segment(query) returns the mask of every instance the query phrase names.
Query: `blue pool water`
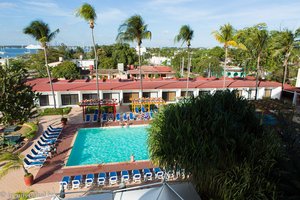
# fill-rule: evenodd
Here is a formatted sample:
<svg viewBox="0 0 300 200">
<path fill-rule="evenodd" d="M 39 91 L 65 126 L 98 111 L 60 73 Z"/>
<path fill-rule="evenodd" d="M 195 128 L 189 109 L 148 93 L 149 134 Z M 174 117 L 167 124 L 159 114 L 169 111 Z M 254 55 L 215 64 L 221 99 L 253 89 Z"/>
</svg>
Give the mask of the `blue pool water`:
<svg viewBox="0 0 300 200">
<path fill-rule="evenodd" d="M 148 160 L 149 158 L 147 143 L 147 127 L 143 126 L 138 127 L 110 128 L 89 128 L 79 129 L 78 133 L 69 158 L 66 166 L 71 166 L 86 165 L 106 163 L 119 162 L 123 162 L 130 161 L 130 156 L 133 152 L 135 160 Z"/>
</svg>

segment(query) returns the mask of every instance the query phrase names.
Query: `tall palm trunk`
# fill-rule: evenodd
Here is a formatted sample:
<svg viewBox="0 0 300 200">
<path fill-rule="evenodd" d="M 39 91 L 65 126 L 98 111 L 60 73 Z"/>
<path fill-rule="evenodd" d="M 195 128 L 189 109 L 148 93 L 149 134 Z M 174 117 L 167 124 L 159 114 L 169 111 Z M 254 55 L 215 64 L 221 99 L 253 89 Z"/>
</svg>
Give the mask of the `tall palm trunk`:
<svg viewBox="0 0 300 200">
<path fill-rule="evenodd" d="M 257 59 L 257 63 L 256 76 L 256 81 L 255 96 L 255 100 L 257 100 L 258 92 L 258 81 L 260 66 L 260 54 L 259 54 Z"/>
<path fill-rule="evenodd" d="M 188 95 L 189 82 L 190 70 L 191 63 L 190 56 L 190 49 L 188 45 L 188 62 L 187 71 L 188 69 L 187 78 L 187 83 L 185 96 L 187 99 Z"/>
<path fill-rule="evenodd" d="M 225 46 L 225 59 L 223 73 L 223 87 L 225 90 L 226 84 L 226 67 L 228 52 L 228 48 L 225 44 L 224 48 Z"/>
<path fill-rule="evenodd" d="M 141 62 L 141 55 L 140 46 L 138 43 L 138 47 L 139 61 L 139 68 L 140 82 L 140 87 L 142 98 L 143 96 L 143 90 L 142 77 Z"/>
<path fill-rule="evenodd" d="M 50 85 L 53 98 L 54 106 L 55 110 L 56 108 L 56 100 L 53 87 L 51 75 L 48 64 L 47 57 L 47 46 L 44 46 L 44 51 L 45 63 L 48 76 Z"/>
<path fill-rule="evenodd" d="M 287 74 L 288 60 L 290 56 L 290 53 L 292 52 L 288 52 L 285 57 L 284 64 L 284 72 L 282 85 L 282 89 L 284 89 L 284 86 L 286 79 Z"/>
<path fill-rule="evenodd" d="M 97 99 L 100 99 L 99 89 L 98 74 L 98 59 L 96 49 L 95 41 L 94 37 L 94 33 L 93 28 L 91 28 L 92 32 L 92 39 L 94 50 L 95 65 L 96 75 L 96 83 L 97 95 Z"/>
</svg>

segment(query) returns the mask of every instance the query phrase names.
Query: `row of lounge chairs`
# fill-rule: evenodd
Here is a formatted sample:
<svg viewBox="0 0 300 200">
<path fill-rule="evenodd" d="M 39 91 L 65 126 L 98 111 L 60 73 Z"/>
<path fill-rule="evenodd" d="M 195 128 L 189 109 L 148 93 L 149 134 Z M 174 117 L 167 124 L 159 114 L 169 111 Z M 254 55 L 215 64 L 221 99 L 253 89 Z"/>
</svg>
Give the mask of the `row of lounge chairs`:
<svg viewBox="0 0 300 200">
<path fill-rule="evenodd" d="M 131 112 L 127 113 L 120 114 L 122 113 L 116 113 L 115 121 L 125 121 L 129 120 L 132 121 L 137 119 L 137 117 Z M 85 117 L 85 122 L 97 122 L 98 120 L 98 114 L 86 114 Z M 153 119 L 154 115 L 153 111 L 149 112 L 142 113 L 140 119 L 142 120 L 146 120 Z M 113 116 L 112 114 L 104 113 L 101 116 L 101 121 L 104 122 L 111 120 L 113 120 Z"/>
<path fill-rule="evenodd" d="M 32 149 L 30 150 L 31 154 L 27 154 L 24 159 L 24 166 L 25 168 L 36 167 L 42 167 L 44 163 L 50 155 L 51 148 L 53 148 L 60 134 L 61 134 L 62 128 L 55 128 L 50 125 L 43 133 L 40 137 L 39 139 Z"/>
<path fill-rule="evenodd" d="M 94 174 L 87 174 L 84 180 L 83 175 L 75 175 L 72 181 L 70 176 L 64 176 L 60 182 L 60 187 L 64 187 L 64 189 L 70 189 L 68 188 L 76 189 L 82 187 L 80 186 L 88 187 L 93 186 L 91 185 L 96 184 L 99 186 L 111 185 L 115 185 L 119 183 L 130 183 L 131 181 L 134 183 L 141 183 L 142 181 L 142 175 L 143 173 L 143 177 L 144 181 L 149 181 L 153 180 L 153 178 L 158 180 L 160 179 L 164 179 L 164 173 L 161 169 L 157 167 L 158 168 L 153 168 L 153 173 L 150 169 L 146 168 L 142 170 L 142 174 L 141 174 L 140 170 L 136 169 L 132 170 L 131 174 L 126 170 L 121 171 L 118 176 L 118 172 L 108 172 L 109 176 L 107 177 L 105 172 L 102 172 L 98 174 L 96 179 Z"/>
</svg>

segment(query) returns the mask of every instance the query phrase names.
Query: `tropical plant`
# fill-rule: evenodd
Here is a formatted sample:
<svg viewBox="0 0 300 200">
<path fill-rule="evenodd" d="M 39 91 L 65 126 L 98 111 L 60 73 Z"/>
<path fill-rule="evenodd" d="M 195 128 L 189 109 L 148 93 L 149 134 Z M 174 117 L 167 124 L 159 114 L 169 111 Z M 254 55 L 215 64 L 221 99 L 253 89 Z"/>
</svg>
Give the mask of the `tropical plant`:
<svg viewBox="0 0 300 200">
<path fill-rule="evenodd" d="M 34 190 L 30 190 L 28 191 L 19 191 L 14 194 L 14 199 L 19 200 L 26 200 L 31 199 L 34 192 Z"/>
<path fill-rule="evenodd" d="M 244 30 L 239 31 L 238 36 L 239 38 L 246 47 L 250 57 L 257 60 L 256 61 L 257 66 L 256 69 L 256 83 L 255 98 L 257 101 L 258 85 L 258 79 L 260 75 L 260 66 L 261 58 L 263 54 L 267 47 L 268 43 L 269 35 L 267 30 L 267 26 L 265 23 L 261 23 L 252 27 L 243 29 Z"/>
<path fill-rule="evenodd" d="M 244 99 L 236 96 L 235 91 L 218 91 L 214 95 L 206 94 L 195 97 L 188 98 L 176 104 L 171 104 L 167 106 L 160 112 L 156 116 L 148 131 L 149 135 L 148 142 L 150 157 L 153 163 L 166 168 L 176 169 L 180 168 L 191 173 L 191 178 L 203 199 L 271 199 L 276 197 L 276 182 L 271 175 L 274 170 L 274 166 L 278 157 L 281 157 L 281 143 L 279 137 L 270 130 L 261 125 L 256 115 L 254 106 Z"/>
<path fill-rule="evenodd" d="M 27 71 L 22 64 L 18 61 L 12 61 L 7 65 L 0 66 L 0 108 L 2 115 L 0 118 L 0 123 L 6 124 L 10 124 L 21 123 L 26 122 L 29 118 L 33 117 L 36 113 L 33 109 L 36 107 L 34 102 L 37 98 L 38 93 L 37 95 L 33 90 L 31 85 L 26 84 L 27 75 Z"/>
<path fill-rule="evenodd" d="M 80 76 L 79 68 L 73 62 L 69 61 L 64 61 L 54 68 L 52 70 L 53 77 L 57 78 L 74 79 L 79 78 Z"/>
<path fill-rule="evenodd" d="M 142 75 L 141 62 L 141 50 L 140 50 L 143 38 L 144 39 L 151 39 L 152 35 L 151 31 L 147 30 L 148 26 L 140 15 L 134 15 L 129 18 L 122 24 L 120 26 L 118 30 L 118 34 L 116 40 L 120 42 L 137 42 L 138 47 L 139 63 L 140 86 L 140 87 L 142 95 L 143 93 Z"/>
<path fill-rule="evenodd" d="M 188 91 L 188 86 L 190 73 L 191 61 L 190 49 L 191 43 L 192 38 L 193 40 L 194 32 L 189 25 L 183 25 L 180 29 L 179 33 L 176 37 L 175 35 L 175 41 L 178 42 L 182 41 L 182 45 L 185 41 L 186 42 L 188 50 L 188 66 L 187 83 L 187 90 Z M 186 98 L 188 93 L 189 92 L 187 92 L 186 93 Z"/>
<path fill-rule="evenodd" d="M 299 48 L 300 42 L 300 28 L 298 28 L 295 32 L 291 32 L 293 31 L 287 29 L 283 31 L 277 32 L 278 33 L 274 34 L 273 47 L 271 47 L 275 50 L 274 54 L 275 56 L 281 54 L 284 58 L 283 63 L 284 71 L 282 85 L 283 89 L 286 81 L 287 75 L 288 66 L 291 55 L 292 52 L 294 48 Z"/>
<path fill-rule="evenodd" d="M 226 65 L 228 61 L 227 59 L 228 57 L 228 49 L 230 46 L 239 48 L 244 49 L 245 49 L 245 46 L 242 44 L 237 43 L 236 38 L 236 31 L 230 23 L 224 25 L 219 28 L 219 31 L 213 31 L 212 33 L 217 41 L 223 44 L 224 44 L 225 53 L 225 57 L 223 73 L 224 78 L 223 87 L 224 89 L 226 86 Z"/>
<path fill-rule="evenodd" d="M 47 73 L 49 80 L 50 85 L 53 98 L 54 106 L 55 109 L 56 107 L 56 103 L 54 91 L 52 82 L 51 75 L 48 64 L 47 53 L 47 51 L 48 43 L 55 38 L 55 36 L 59 33 L 59 29 L 57 29 L 53 32 L 51 32 L 49 27 L 48 24 L 47 24 L 42 21 L 35 20 L 37 21 L 32 21 L 29 26 L 25 27 L 23 31 L 24 33 L 29 35 L 31 36 L 39 42 L 44 50 L 45 66 L 46 64 Z"/>
<path fill-rule="evenodd" d="M 94 48 L 95 69 L 96 71 L 96 80 L 97 96 L 98 100 L 100 98 L 99 89 L 98 70 L 98 59 L 96 47 L 94 36 L 94 31 L 95 21 L 97 17 L 96 11 L 95 11 L 94 7 L 87 3 L 84 3 L 81 7 L 76 10 L 76 16 L 78 16 L 82 18 L 89 23 L 91 29 L 93 46 Z"/>
<path fill-rule="evenodd" d="M 0 155 L 0 162 L 5 162 L 3 166 L 1 167 L 0 172 L 0 178 L 4 177 L 8 172 L 12 170 L 16 170 L 22 168 L 24 172 L 24 176 L 29 176 L 31 175 L 26 169 L 23 164 L 23 162 L 24 156 L 23 156 L 20 154 L 15 154 L 10 152 L 6 152 Z"/>
</svg>

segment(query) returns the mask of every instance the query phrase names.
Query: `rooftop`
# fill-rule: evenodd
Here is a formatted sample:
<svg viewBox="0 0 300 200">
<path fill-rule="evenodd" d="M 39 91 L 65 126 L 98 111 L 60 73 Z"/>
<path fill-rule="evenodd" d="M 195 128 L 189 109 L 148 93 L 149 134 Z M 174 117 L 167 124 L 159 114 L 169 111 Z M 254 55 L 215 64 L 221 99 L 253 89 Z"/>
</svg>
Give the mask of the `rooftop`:
<svg viewBox="0 0 300 200">
<path fill-rule="evenodd" d="M 89 91 L 96 90 L 96 79 L 90 80 L 81 79 L 73 80 L 61 80 L 53 79 L 53 86 L 55 91 Z M 175 89 L 186 88 L 186 79 L 182 78 L 183 79 L 163 79 L 160 78 L 156 79 L 143 79 L 143 90 L 160 89 Z M 130 80 L 114 79 L 110 79 L 112 80 L 99 81 L 99 90 L 136 90 L 140 89 L 140 81 Z M 189 84 L 189 89 L 206 89 L 223 88 L 223 78 L 218 79 L 213 77 L 210 78 L 198 77 L 194 79 L 190 79 Z M 249 78 L 243 79 L 238 79 L 226 78 L 226 88 L 255 88 L 255 80 Z M 40 78 L 38 79 L 32 79 L 28 80 L 28 84 L 33 85 L 33 90 L 41 92 L 45 91 L 50 91 L 49 78 Z M 271 81 L 259 81 L 259 87 L 280 87 L 282 83 Z M 289 85 L 285 85 L 285 89 L 294 88 Z"/>
</svg>

